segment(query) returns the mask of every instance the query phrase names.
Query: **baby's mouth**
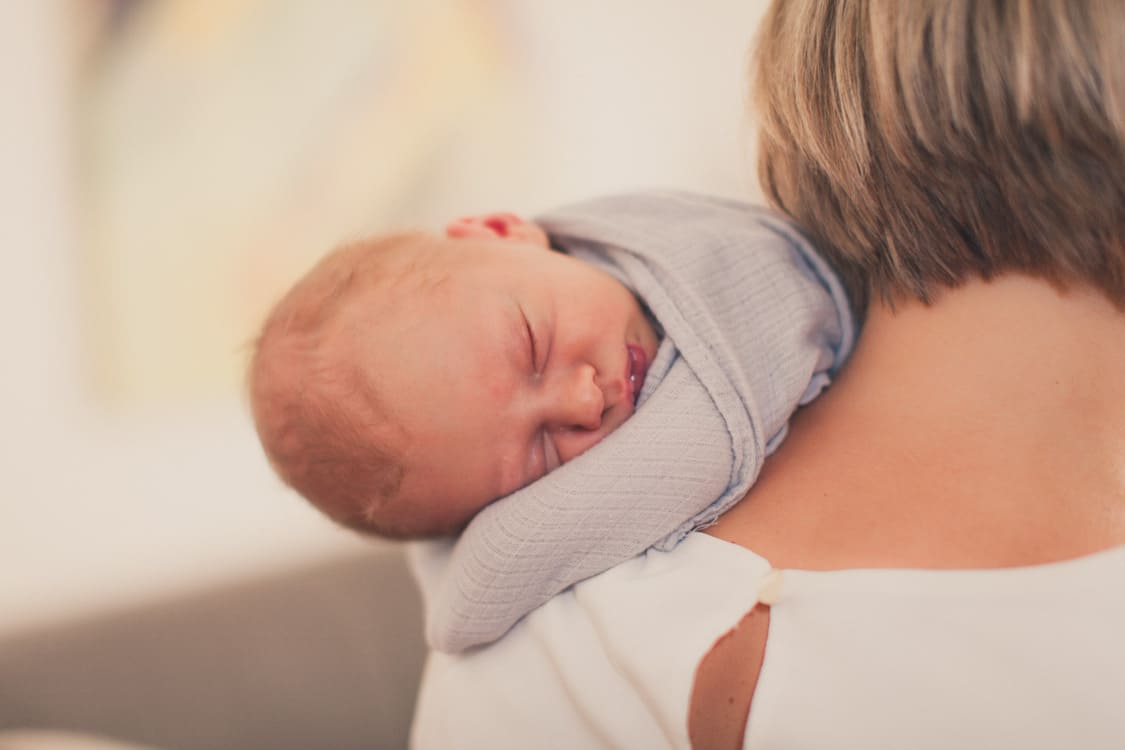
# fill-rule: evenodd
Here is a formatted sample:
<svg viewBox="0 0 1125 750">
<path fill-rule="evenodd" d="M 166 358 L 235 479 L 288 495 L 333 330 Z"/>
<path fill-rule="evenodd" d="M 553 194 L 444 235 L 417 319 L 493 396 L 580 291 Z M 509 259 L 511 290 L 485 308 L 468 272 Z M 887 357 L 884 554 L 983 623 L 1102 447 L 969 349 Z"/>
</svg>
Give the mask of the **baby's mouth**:
<svg viewBox="0 0 1125 750">
<path fill-rule="evenodd" d="M 634 407 L 636 406 L 637 398 L 643 387 L 649 363 L 645 352 L 640 346 L 633 344 L 627 344 L 628 356 L 628 380 Z"/>
</svg>

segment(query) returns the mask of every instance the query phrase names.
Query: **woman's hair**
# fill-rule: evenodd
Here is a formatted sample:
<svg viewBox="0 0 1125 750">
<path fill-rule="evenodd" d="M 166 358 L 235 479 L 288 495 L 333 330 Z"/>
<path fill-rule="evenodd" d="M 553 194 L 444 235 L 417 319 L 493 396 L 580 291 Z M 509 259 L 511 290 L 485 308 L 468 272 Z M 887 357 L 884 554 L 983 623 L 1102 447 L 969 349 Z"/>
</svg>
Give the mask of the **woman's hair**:
<svg viewBox="0 0 1125 750">
<path fill-rule="evenodd" d="M 804 228 L 843 275 L 861 311 L 872 296 L 892 304 L 897 297 L 931 302 L 936 292 L 974 277 L 987 279 L 1006 271 L 1023 272 L 1061 286 L 1083 282 L 1102 290 L 1117 307 L 1125 309 L 1125 3 L 1120 0 L 775 0 L 762 23 L 755 60 L 754 102 L 760 116 L 759 177 L 769 198 Z"/>
</svg>

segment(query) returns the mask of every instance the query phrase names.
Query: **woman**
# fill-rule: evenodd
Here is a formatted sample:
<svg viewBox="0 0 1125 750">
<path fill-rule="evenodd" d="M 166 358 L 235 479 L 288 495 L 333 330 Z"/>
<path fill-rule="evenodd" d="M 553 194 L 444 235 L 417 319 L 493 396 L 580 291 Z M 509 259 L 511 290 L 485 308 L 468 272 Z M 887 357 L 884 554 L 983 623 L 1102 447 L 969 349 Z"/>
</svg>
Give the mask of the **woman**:
<svg viewBox="0 0 1125 750">
<path fill-rule="evenodd" d="M 1125 625 L 1125 283 L 1125 5 L 1110 2 L 778 0 L 763 21 L 756 64 L 756 99 L 762 118 L 760 172 L 768 195 L 810 233 L 848 281 L 867 316 L 862 341 L 833 389 L 795 417 L 787 440 L 744 500 L 704 534 L 694 534 L 668 555 L 650 553 L 579 585 L 541 608 L 495 646 L 461 658 L 433 659 L 414 732 L 417 746 L 658 747 L 855 747 L 1112 747 L 1125 737 L 1119 702 L 1125 691 L 1125 655 L 1117 640 Z"/>
</svg>

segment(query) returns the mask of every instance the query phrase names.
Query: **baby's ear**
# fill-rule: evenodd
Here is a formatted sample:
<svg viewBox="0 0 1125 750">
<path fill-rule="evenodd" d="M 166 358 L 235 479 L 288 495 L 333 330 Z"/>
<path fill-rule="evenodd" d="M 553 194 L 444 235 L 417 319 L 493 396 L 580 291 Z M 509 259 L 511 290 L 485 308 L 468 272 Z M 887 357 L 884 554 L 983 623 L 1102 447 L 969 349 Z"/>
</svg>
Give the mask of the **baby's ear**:
<svg viewBox="0 0 1125 750">
<path fill-rule="evenodd" d="M 536 224 L 510 213 L 493 213 L 478 216 L 464 217 L 450 222 L 446 227 L 446 237 L 455 238 L 501 239 L 537 245 L 545 248 L 550 246 L 546 233 Z"/>
</svg>

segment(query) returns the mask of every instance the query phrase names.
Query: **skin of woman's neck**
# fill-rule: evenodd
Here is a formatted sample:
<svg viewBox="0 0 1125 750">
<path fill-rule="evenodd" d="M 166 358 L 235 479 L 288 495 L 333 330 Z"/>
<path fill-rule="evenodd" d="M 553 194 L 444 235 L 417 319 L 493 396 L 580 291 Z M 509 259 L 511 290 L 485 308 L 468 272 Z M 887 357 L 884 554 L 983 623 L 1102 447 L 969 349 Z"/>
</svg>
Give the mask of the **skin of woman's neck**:
<svg viewBox="0 0 1125 750">
<path fill-rule="evenodd" d="M 714 534 L 751 547 L 780 566 L 814 568 L 867 567 L 999 567 L 1062 560 L 1125 543 L 1125 314 L 1095 290 L 1075 287 L 1063 292 L 1042 281 L 1011 274 L 987 282 L 973 281 L 943 293 L 930 307 L 917 302 L 871 305 L 855 354 L 827 393 L 793 418 L 790 434 L 747 497 L 711 530 Z"/>
</svg>

